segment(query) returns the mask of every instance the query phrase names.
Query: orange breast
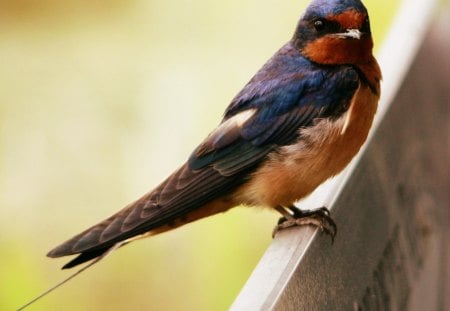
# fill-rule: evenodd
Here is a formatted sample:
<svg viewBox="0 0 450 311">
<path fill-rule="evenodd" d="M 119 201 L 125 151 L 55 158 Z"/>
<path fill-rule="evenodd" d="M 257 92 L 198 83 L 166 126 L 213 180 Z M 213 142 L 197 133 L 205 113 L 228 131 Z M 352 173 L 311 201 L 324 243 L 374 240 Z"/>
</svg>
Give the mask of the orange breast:
<svg viewBox="0 0 450 311">
<path fill-rule="evenodd" d="M 348 111 L 341 117 L 334 121 L 327 119 L 322 120 L 312 127 L 301 130 L 301 138 L 297 143 L 282 148 L 280 152 L 269 160 L 267 164 L 260 168 L 249 182 L 240 188 L 237 193 L 238 201 L 242 201 L 249 205 L 260 205 L 274 207 L 278 205 L 289 206 L 298 200 L 306 196 L 327 179 L 339 173 L 350 161 L 356 154 L 366 139 L 377 108 L 378 97 L 365 85 L 361 85 L 354 97 Z"/>
</svg>

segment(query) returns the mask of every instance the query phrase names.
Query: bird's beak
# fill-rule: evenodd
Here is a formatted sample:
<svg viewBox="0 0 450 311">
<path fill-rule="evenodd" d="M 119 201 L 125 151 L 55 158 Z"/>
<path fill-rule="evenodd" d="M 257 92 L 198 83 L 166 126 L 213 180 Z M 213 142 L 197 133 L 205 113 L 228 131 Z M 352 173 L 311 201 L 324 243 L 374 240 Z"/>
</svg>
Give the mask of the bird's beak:
<svg viewBox="0 0 450 311">
<path fill-rule="evenodd" d="M 359 40 L 363 34 L 362 32 L 361 32 L 357 29 L 347 29 L 347 31 L 342 33 L 337 33 L 333 35 L 339 38 L 346 39 L 346 38 L 357 39 Z"/>
</svg>

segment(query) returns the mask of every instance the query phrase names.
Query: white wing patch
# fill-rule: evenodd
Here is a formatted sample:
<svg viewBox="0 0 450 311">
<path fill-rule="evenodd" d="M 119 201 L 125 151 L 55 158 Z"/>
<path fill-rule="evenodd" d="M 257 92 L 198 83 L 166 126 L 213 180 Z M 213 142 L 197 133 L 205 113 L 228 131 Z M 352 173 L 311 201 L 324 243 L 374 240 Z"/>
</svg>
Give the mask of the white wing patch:
<svg viewBox="0 0 450 311">
<path fill-rule="evenodd" d="M 196 150 L 196 155 L 201 156 L 210 152 L 214 150 L 216 147 L 225 146 L 239 138 L 241 134 L 241 129 L 245 123 L 255 114 L 256 110 L 254 107 L 253 109 L 249 109 L 239 113 L 223 122 L 211 133 L 208 136 L 205 140 Z"/>
<path fill-rule="evenodd" d="M 237 114 L 234 116 L 230 118 L 219 126 L 214 132 L 223 130 L 227 128 L 234 127 L 242 127 L 243 124 L 255 114 L 256 110 L 255 108 L 247 110 L 246 110 Z"/>
</svg>

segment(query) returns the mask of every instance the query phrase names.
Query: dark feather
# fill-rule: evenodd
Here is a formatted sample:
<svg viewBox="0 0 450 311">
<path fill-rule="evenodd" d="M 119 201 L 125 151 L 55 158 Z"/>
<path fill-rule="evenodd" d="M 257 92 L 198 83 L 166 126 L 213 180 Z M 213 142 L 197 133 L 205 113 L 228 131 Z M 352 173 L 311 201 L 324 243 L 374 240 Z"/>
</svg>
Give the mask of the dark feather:
<svg viewBox="0 0 450 311">
<path fill-rule="evenodd" d="M 109 250 L 109 247 L 105 247 L 107 248 L 102 248 L 91 251 L 85 252 L 82 253 L 67 263 L 61 268 L 63 269 L 69 269 L 78 265 L 86 262 L 103 255 L 105 253 Z"/>
</svg>

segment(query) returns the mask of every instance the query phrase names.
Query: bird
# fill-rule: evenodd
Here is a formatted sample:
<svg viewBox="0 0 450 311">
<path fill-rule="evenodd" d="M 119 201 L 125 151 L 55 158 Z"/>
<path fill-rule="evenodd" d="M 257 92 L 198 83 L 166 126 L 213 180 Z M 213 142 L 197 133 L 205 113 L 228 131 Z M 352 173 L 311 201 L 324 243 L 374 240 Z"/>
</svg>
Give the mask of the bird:
<svg viewBox="0 0 450 311">
<path fill-rule="evenodd" d="M 377 108 L 380 92 L 381 70 L 373 54 L 373 42 L 367 8 L 360 0 L 313 0 L 299 19 L 292 38 L 275 53 L 232 100 L 226 109 L 221 122 L 194 150 L 185 163 L 158 186 L 113 215 L 73 237 L 50 251 L 47 256 L 52 258 L 71 255 L 78 255 L 62 267 L 66 269 L 103 257 L 118 248 L 135 240 L 168 231 L 202 218 L 224 212 L 238 205 L 273 209 L 282 214 L 274 232 L 293 226 L 316 225 L 334 238 L 337 228 L 326 207 L 307 211 L 297 208 L 294 204 L 311 193 L 323 182 L 341 172 L 361 148 L 367 137 Z"/>
</svg>

